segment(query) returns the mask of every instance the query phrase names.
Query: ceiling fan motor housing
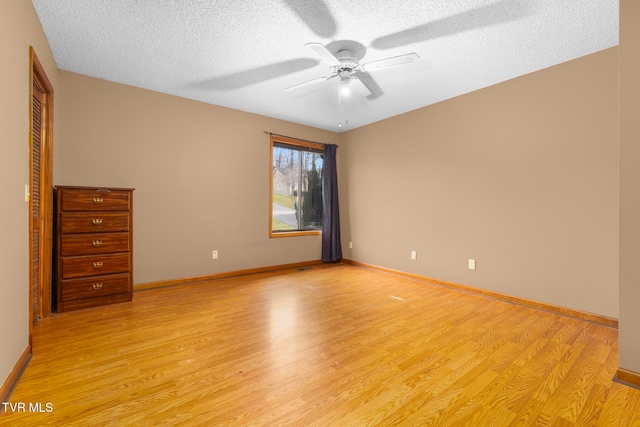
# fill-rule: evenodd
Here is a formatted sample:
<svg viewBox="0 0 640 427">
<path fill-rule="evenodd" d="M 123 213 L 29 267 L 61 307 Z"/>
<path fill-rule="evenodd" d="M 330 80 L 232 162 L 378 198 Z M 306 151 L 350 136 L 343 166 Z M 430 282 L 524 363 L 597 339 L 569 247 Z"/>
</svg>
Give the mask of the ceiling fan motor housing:
<svg viewBox="0 0 640 427">
<path fill-rule="evenodd" d="M 340 61 L 340 65 L 334 67 L 334 71 L 340 76 L 342 83 L 348 83 L 348 80 L 345 82 L 344 78 L 349 78 L 352 73 L 359 70 L 360 66 L 358 61 L 352 54 L 348 49 L 340 49 L 336 54 L 336 58 Z"/>
</svg>

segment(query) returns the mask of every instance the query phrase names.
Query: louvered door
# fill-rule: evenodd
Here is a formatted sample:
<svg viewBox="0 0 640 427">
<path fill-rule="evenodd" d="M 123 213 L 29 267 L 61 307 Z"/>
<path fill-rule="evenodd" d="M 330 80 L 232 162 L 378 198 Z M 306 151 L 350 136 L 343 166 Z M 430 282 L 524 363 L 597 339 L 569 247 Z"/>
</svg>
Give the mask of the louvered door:
<svg viewBox="0 0 640 427">
<path fill-rule="evenodd" d="M 32 169 L 30 188 L 31 186 L 31 219 L 32 223 L 31 248 L 32 255 L 31 260 L 32 321 L 38 320 L 41 312 L 40 306 L 41 280 L 42 276 L 41 267 L 42 218 L 41 199 L 41 183 L 43 166 L 42 157 L 42 144 L 45 139 L 44 132 L 44 119 L 45 93 L 35 78 L 33 82 L 32 113 L 32 148 L 31 171 Z"/>
</svg>

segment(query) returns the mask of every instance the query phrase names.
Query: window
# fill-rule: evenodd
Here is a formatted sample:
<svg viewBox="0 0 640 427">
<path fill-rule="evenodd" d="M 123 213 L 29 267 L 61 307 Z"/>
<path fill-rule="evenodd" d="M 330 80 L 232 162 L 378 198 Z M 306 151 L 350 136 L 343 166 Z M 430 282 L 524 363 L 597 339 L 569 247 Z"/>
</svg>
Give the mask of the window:
<svg viewBox="0 0 640 427">
<path fill-rule="evenodd" d="M 322 193 L 323 145 L 275 135 L 271 135 L 271 148 L 270 223 L 270 237 L 278 237 L 297 236 L 321 233 L 322 223 Z"/>
</svg>

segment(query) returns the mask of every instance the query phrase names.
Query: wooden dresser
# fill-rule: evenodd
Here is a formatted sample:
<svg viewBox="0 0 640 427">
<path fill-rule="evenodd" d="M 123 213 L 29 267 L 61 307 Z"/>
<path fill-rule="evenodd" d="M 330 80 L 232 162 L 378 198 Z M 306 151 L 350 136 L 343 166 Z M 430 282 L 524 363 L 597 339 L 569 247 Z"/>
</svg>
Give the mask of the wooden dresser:
<svg viewBox="0 0 640 427">
<path fill-rule="evenodd" d="M 132 220 L 132 201 L 133 189 L 125 188 L 108 188 L 65 186 L 55 186 L 55 213 L 54 278 L 54 311 L 61 312 L 132 300 L 133 281 Z"/>
</svg>

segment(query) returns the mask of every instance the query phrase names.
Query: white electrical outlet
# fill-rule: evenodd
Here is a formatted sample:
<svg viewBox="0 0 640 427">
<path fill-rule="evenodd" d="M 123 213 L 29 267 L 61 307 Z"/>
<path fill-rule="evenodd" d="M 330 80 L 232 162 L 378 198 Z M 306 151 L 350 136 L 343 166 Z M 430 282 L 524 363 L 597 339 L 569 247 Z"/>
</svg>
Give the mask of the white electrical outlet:
<svg viewBox="0 0 640 427">
<path fill-rule="evenodd" d="M 212 253 L 212 259 L 218 259 L 218 252 L 217 250 L 213 250 Z"/>
<path fill-rule="evenodd" d="M 352 242 L 349 242 L 348 245 L 349 249 L 352 249 L 353 245 L 352 246 Z"/>
<path fill-rule="evenodd" d="M 411 251 L 411 257 L 410 255 L 411 260 L 417 260 L 417 252 L 415 251 Z"/>
<path fill-rule="evenodd" d="M 476 263 L 474 259 L 469 259 L 468 262 L 468 268 L 471 270 L 475 270 L 476 268 Z"/>
</svg>

